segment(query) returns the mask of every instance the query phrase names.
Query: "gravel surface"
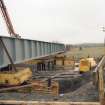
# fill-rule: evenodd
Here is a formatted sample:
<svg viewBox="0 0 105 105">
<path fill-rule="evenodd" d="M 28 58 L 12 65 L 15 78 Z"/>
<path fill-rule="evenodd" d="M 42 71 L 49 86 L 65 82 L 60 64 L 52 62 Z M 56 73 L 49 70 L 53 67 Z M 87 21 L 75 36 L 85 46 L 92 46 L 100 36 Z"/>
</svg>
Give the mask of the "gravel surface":
<svg viewBox="0 0 105 105">
<path fill-rule="evenodd" d="M 91 73 L 85 73 L 87 74 L 82 74 L 81 78 L 80 78 L 82 82 L 81 84 L 82 84 L 81 86 L 76 89 L 71 91 L 67 91 L 67 93 L 61 94 L 58 95 L 60 96 L 54 96 L 50 94 L 46 94 L 42 93 L 43 94 L 36 92 L 24 93 L 12 92 L 0 93 L 0 99 L 3 100 L 28 100 L 32 101 L 30 100 L 39 101 L 60 101 L 58 100 L 63 101 L 98 101 L 98 92 L 94 86 L 91 81 L 91 79 L 92 81 L 91 76 L 92 78 Z M 56 71 L 54 73 L 54 71 L 52 72 L 40 72 L 42 73 L 38 74 L 39 77 L 39 75 L 43 77 L 44 76 L 48 75 L 49 77 L 49 75 L 52 76 L 52 74 L 55 75 Z M 67 74 L 65 71 L 66 77 L 68 73 L 72 73 L 71 74 L 74 72 L 69 72 L 71 71 L 67 72 Z M 72 85 L 76 86 L 75 84 Z M 59 70 L 58 74 L 60 72 Z M 63 74 L 63 72 L 60 73 Z"/>
<path fill-rule="evenodd" d="M 99 97 L 98 99 L 98 93 L 97 89 L 93 86 L 92 82 L 90 82 L 86 84 L 81 87 L 73 92 L 65 94 L 65 96 L 62 100 L 76 101 L 98 101 Z"/>
<path fill-rule="evenodd" d="M 53 96 L 49 94 L 41 94 L 33 92 L 31 93 L 18 93 L 14 92 L 4 93 L 0 93 L 0 99 L 7 100 L 27 100 L 46 101 L 44 100 L 49 101 L 55 101 L 53 100 L 57 101 L 61 100 L 59 101 L 88 101 L 86 102 L 91 101 L 98 101 L 98 92 L 93 85 L 92 82 L 90 82 L 82 86 L 76 90 L 72 92 L 64 93 L 66 94 L 61 94 L 58 96 Z"/>
</svg>

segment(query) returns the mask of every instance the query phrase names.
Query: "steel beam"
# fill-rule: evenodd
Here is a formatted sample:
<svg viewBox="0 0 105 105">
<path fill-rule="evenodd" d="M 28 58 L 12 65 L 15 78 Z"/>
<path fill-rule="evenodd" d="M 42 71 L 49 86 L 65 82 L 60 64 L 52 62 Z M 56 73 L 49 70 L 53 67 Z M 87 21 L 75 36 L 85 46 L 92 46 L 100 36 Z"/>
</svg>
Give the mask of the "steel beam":
<svg viewBox="0 0 105 105">
<path fill-rule="evenodd" d="M 13 38 L 9 37 L 0 36 L 2 39 L 6 47 L 7 48 L 10 55 L 12 59 L 15 64 L 18 63 L 19 63 L 33 59 L 39 58 L 41 57 L 48 56 L 52 54 L 57 53 L 64 51 L 65 46 L 64 45 L 64 44 L 57 43 L 53 43 L 41 41 L 34 40 L 24 39 L 20 38 L 22 39 Z M 10 64 L 10 62 L 7 56 L 7 55 L 4 50 L 2 46 L 0 44 L 0 68 L 3 67 L 8 66 L 6 65 Z"/>
</svg>

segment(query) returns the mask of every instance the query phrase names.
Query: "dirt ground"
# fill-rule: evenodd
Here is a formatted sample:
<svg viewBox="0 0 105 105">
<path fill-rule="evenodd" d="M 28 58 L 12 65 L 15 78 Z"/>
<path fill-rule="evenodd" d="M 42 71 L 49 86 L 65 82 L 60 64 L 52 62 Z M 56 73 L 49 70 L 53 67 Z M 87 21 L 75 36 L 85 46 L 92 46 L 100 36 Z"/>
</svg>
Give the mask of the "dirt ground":
<svg viewBox="0 0 105 105">
<path fill-rule="evenodd" d="M 72 92 L 70 92 L 63 94 L 59 94 L 59 96 L 53 96 L 49 94 L 41 94 L 33 92 L 31 93 L 18 93 L 14 92 L 6 93 L 0 93 L 0 99 L 3 100 L 1 99 L 6 100 L 32 100 L 36 101 L 34 100 L 39 101 L 60 101 L 58 100 L 63 101 L 85 101 L 89 102 L 89 101 L 93 102 L 98 101 L 98 92 L 92 84 L 92 82 L 90 82 L 86 84 L 76 90 Z"/>
<path fill-rule="evenodd" d="M 0 93 L 0 99 L 3 100 L 28 100 L 32 101 L 30 100 L 39 101 L 89 101 L 87 102 L 92 101 L 90 102 L 94 101 L 98 101 L 98 92 L 94 85 L 93 85 L 91 80 L 91 76 L 90 74 L 89 74 L 82 75 L 82 81 L 79 82 L 81 82 L 81 86 L 77 87 L 76 89 L 71 91 L 71 89 L 67 89 L 69 90 L 65 93 L 61 93 L 57 96 L 54 96 L 50 94 L 39 93 L 37 92 L 24 93 L 10 92 Z M 53 70 L 53 73 L 49 72 L 45 72 L 47 73 L 43 72 L 41 73 L 43 78 L 44 75 L 45 76 L 54 74 L 52 75 L 55 75 L 56 71 L 54 72 Z M 78 74 L 76 73 L 75 73 L 76 75 Z M 74 80 L 70 81 L 73 82 L 73 81 Z M 66 72 L 69 73 L 71 72 Z M 70 73 L 72 74 L 73 72 Z M 75 83 L 74 86 L 76 85 Z M 73 75 L 69 75 L 71 76 Z"/>
</svg>

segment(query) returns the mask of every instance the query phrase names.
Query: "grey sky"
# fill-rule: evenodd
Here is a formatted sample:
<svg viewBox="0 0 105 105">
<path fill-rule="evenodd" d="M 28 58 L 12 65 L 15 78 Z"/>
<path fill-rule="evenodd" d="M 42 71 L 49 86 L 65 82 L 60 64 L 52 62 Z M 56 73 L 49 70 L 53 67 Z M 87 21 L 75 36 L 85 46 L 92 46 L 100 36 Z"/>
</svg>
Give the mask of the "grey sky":
<svg viewBox="0 0 105 105">
<path fill-rule="evenodd" d="M 4 0 L 8 9 L 10 16 L 16 31 L 18 33 L 23 37 L 37 40 L 52 41 L 56 41 L 68 43 L 74 43 L 93 42 L 103 42 L 105 34 L 104 32 L 103 34 L 101 27 L 104 26 L 105 26 L 105 11 L 104 13 L 105 7 L 105 0 Z M 3 20 L 1 16 L 0 17 L 0 33 L 3 34 L 7 35 L 7 32 L 6 27 Z"/>
</svg>

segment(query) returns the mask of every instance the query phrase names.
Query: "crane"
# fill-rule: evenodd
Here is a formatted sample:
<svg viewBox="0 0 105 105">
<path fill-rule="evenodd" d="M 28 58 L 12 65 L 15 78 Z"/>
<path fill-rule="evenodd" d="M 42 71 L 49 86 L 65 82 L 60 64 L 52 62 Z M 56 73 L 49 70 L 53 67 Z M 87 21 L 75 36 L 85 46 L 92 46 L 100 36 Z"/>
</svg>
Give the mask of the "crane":
<svg viewBox="0 0 105 105">
<path fill-rule="evenodd" d="M 25 82 L 30 79 L 31 76 L 32 78 L 32 72 L 30 68 L 26 68 L 19 70 L 18 71 L 12 59 L 11 55 L 10 55 L 8 50 L 3 40 L 2 41 L 2 37 L 0 37 L 0 46 L 2 46 L 11 64 L 12 65 L 8 65 L 14 70 L 12 73 L 12 70 L 9 74 L 8 72 L 6 73 L 0 73 L 0 81 L 1 85 L 9 85 L 7 86 L 19 85 Z M 11 37 L 20 38 L 22 38 L 17 34 L 15 32 L 11 21 L 6 7 L 3 0 L 0 0 L 0 7 L 1 13 L 5 21 L 8 31 L 8 33 L 9 33 Z M 24 75 L 25 74 L 27 75 Z"/>
<path fill-rule="evenodd" d="M 14 28 L 11 21 L 6 7 L 3 0 L 0 0 L 0 8 L 3 19 L 4 18 L 8 31 L 8 32 L 12 38 L 13 37 L 20 38 L 20 36 L 19 35 L 15 33 Z"/>
</svg>

